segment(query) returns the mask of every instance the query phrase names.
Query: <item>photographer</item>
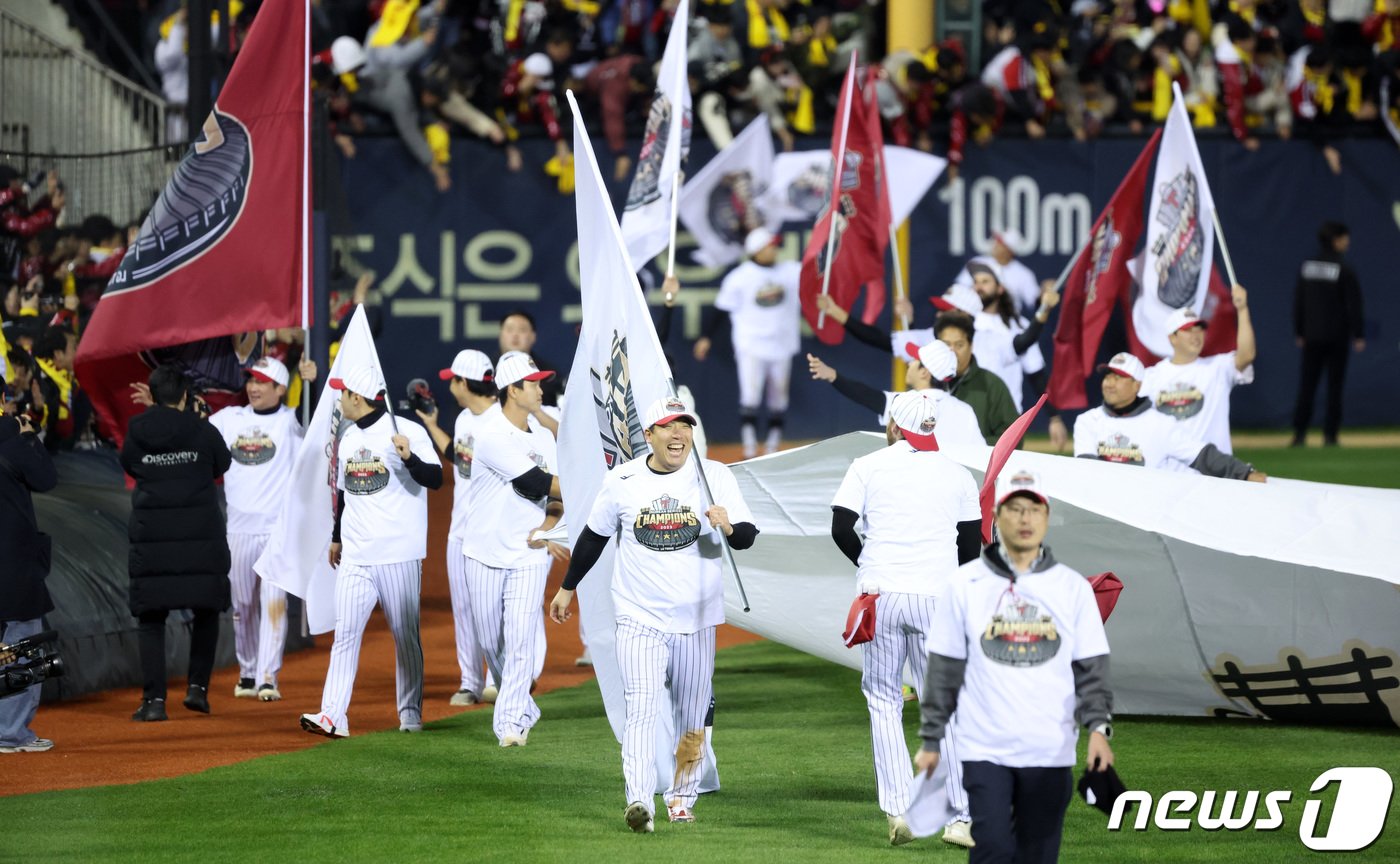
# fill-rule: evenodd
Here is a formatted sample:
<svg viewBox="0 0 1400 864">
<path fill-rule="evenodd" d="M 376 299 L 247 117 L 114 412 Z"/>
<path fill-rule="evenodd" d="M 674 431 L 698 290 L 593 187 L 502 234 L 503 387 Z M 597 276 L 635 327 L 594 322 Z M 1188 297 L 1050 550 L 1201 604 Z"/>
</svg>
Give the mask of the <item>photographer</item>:
<svg viewBox="0 0 1400 864">
<path fill-rule="evenodd" d="M 8 645 L 42 631 L 41 618 L 54 608 L 45 586 L 51 557 L 50 536 L 39 531 L 30 493 L 50 491 L 57 483 L 55 468 L 27 416 L 6 416 L 0 416 L 0 550 L 4 550 L 5 564 L 0 569 L 0 644 Z M 41 692 L 35 686 L 22 693 L 0 700 L 0 753 L 42 752 L 53 748 L 53 741 L 38 737 L 29 727 L 37 711 Z"/>
<path fill-rule="evenodd" d="M 210 711 L 207 695 L 218 638 L 220 613 L 230 605 L 230 555 L 215 483 L 231 466 L 231 454 L 218 431 L 194 411 L 190 380 L 173 364 L 162 364 L 151 373 L 149 387 L 155 405 L 131 420 L 120 456 L 122 467 L 135 480 L 129 529 L 130 609 L 140 621 L 139 640 L 144 695 L 133 721 L 162 721 L 168 719 L 165 708 L 166 684 L 165 624 L 170 609 L 193 610 L 186 708 L 203 713 Z"/>
</svg>

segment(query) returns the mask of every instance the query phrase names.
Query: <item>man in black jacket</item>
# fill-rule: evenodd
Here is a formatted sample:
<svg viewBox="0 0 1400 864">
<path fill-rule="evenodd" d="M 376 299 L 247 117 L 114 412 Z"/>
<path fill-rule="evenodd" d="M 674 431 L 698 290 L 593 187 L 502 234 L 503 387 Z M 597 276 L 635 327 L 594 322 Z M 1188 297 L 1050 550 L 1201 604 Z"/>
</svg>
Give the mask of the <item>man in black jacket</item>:
<svg viewBox="0 0 1400 864">
<path fill-rule="evenodd" d="M 177 367 L 166 363 L 150 375 L 149 386 L 155 405 L 131 420 L 121 455 L 122 468 L 135 480 L 129 529 L 130 609 L 140 621 L 139 641 L 143 678 L 143 701 L 132 720 L 165 721 L 166 670 L 165 625 L 170 609 L 191 609 L 193 613 L 187 693 L 183 704 L 191 710 L 209 713 L 207 694 L 218 637 L 220 613 L 230 605 L 228 574 L 231 561 L 214 481 L 228 470 L 232 458 L 220 434 L 205 420 L 186 410 L 191 399 L 189 380 Z"/>
<path fill-rule="evenodd" d="M 0 567 L 0 644 L 10 644 L 42 631 L 41 618 L 54 607 L 45 585 L 50 559 L 49 536 L 39 531 L 30 493 L 50 491 L 56 484 L 56 469 L 27 417 L 0 416 L 0 546 L 5 562 Z M 42 752 L 53 748 L 53 741 L 38 737 L 29 727 L 37 712 L 40 696 L 39 687 L 32 687 L 19 694 L 0 700 L 0 753 Z"/>
<path fill-rule="evenodd" d="M 1320 254 L 1303 262 L 1295 288 L 1294 307 L 1294 326 L 1297 345 L 1302 349 L 1302 364 L 1294 417 L 1294 438 L 1291 446 L 1303 446 L 1307 427 L 1311 421 L 1314 397 L 1324 368 L 1328 378 L 1328 395 L 1324 427 L 1324 441 L 1327 446 L 1337 446 L 1341 417 L 1344 378 L 1350 350 L 1360 352 L 1365 349 L 1362 298 L 1358 278 L 1343 259 L 1351 239 L 1345 224 L 1328 221 L 1319 230 Z"/>
</svg>

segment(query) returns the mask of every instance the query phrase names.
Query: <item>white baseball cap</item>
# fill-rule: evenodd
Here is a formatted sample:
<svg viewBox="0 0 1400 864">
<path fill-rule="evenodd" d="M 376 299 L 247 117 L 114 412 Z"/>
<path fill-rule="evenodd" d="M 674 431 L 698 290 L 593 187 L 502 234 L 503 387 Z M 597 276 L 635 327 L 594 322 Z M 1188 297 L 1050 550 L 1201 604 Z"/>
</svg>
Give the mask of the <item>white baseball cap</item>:
<svg viewBox="0 0 1400 864">
<path fill-rule="evenodd" d="M 1120 352 L 1112 357 L 1108 364 L 1102 364 L 1098 367 L 1098 371 L 1109 372 L 1131 378 L 1139 382 L 1143 381 L 1145 374 L 1145 368 L 1143 364 L 1136 356 L 1126 352 Z"/>
<path fill-rule="evenodd" d="M 373 369 L 367 366 L 361 366 L 344 373 L 339 377 L 330 378 L 327 385 L 332 389 L 348 391 L 359 395 L 368 400 L 373 401 L 379 399 L 386 391 L 386 386 L 382 379 Z"/>
<path fill-rule="evenodd" d="M 1194 309 L 1188 306 L 1174 310 L 1167 318 L 1165 326 L 1166 332 L 1169 336 L 1189 327 L 1196 326 L 1204 327 L 1208 326 L 1206 321 L 1200 317 Z"/>
<path fill-rule="evenodd" d="M 546 380 L 556 375 L 553 371 L 539 370 L 535 362 L 528 353 L 517 351 L 510 351 L 501 356 L 496 366 L 496 384 L 501 390 L 525 380 L 536 381 Z"/>
<path fill-rule="evenodd" d="M 439 379 L 446 381 L 456 377 L 477 381 L 491 381 L 494 374 L 494 368 L 489 356 L 480 351 L 472 349 L 464 349 L 456 355 L 450 367 L 439 371 Z"/>
<path fill-rule="evenodd" d="M 676 420 L 684 420 L 692 426 L 698 425 L 695 416 L 679 398 L 674 396 L 668 396 L 657 400 L 650 404 L 645 413 L 644 429 L 649 429 L 657 425 L 665 425 Z"/>
<path fill-rule="evenodd" d="M 760 226 L 749 232 L 746 236 L 744 244 L 744 251 L 746 255 L 751 257 L 766 247 L 777 244 L 778 237 L 764 227 Z"/>
<path fill-rule="evenodd" d="M 965 312 L 970 315 L 974 315 L 983 310 L 984 304 L 974 288 L 967 285 L 954 284 L 940 297 L 934 297 L 930 299 L 934 306 L 941 311 L 955 310 Z"/>
<path fill-rule="evenodd" d="M 906 343 L 906 352 L 919 361 L 922 366 L 929 371 L 933 379 L 941 382 L 949 380 L 956 376 L 957 360 L 956 354 L 942 341 L 935 339 L 921 346 L 913 342 Z"/>
<path fill-rule="evenodd" d="M 928 451 L 939 450 L 934 431 L 938 416 L 938 401 L 926 391 L 905 391 L 896 395 L 890 405 L 890 417 L 901 432 L 906 441 L 917 450 Z"/>
<path fill-rule="evenodd" d="M 1040 503 L 1049 505 L 1049 500 L 1044 491 L 1040 476 L 1033 472 L 1026 470 L 1018 470 L 1008 477 L 1004 476 L 998 479 L 996 504 L 999 508 L 1007 499 L 1018 493 L 1031 497 Z"/>
<path fill-rule="evenodd" d="M 993 238 L 999 241 L 1009 248 L 1015 254 L 1019 254 L 1019 248 L 1025 243 L 1024 239 L 1020 233 L 1013 229 L 1006 229 L 993 232 Z"/>
<path fill-rule="evenodd" d="M 278 359 L 268 356 L 262 356 L 252 366 L 244 370 L 245 374 L 259 380 L 284 386 L 289 384 L 290 376 L 286 366 Z"/>
<path fill-rule="evenodd" d="M 365 64 L 366 56 L 364 49 L 357 40 L 349 36 L 341 36 L 334 40 L 331 47 L 332 69 L 334 73 L 338 75 L 352 72 Z"/>
<path fill-rule="evenodd" d="M 545 53 L 535 53 L 526 57 L 522 65 L 522 71 L 537 78 L 548 78 L 552 77 L 554 69 L 552 60 Z"/>
</svg>

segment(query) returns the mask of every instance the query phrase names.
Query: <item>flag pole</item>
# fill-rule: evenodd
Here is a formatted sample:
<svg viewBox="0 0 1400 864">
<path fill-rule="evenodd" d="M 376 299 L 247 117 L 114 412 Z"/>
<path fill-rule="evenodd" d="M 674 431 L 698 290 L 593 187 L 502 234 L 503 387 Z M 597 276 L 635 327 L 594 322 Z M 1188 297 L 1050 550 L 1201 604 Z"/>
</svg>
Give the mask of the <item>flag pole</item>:
<svg viewBox="0 0 1400 864">
<path fill-rule="evenodd" d="M 831 185 L 830 218 L 828 228 L 827 246 L 822 283 L 822 295 L 829 295 L 829 281 L 835 244 L 836 230 L 836 220 L 839 214 L 839 205 L 841 182 L 852 101 L 854 97 L 854 80 L 858 51 L 853 51 L 845 81 L 843 97 L 844 101 L 836 160 L 832 170 Z M 824 327 L 825 313 L 823 309 L 818 316 L 818 329 Z"/>
<path fill-rule="evenodd" d="M 903 276 L 901 257 L 899 252 L 896 227 L 892 220 L 889 227 L 890 246 L 894 268 L 895 296 L 897 300 L 906 297 L 906 289 Z M 900 329 L 907 330 L 910 323 L 901 315 L 897 320 Z"/>
<path fill-rule="evenodd" d="M 310 202 L 310 159 L 311 101 L 310 92 L 311 0 L 304 0 L 304 18 L 302 108 L 302 180 L 300 213 L 301 223 L 301 325 L 303 336 L 302 358 L 309 358 L 311 349 L 310 318 Z M 304 428 L 310 425 L 311 384 L 303 378 L 301 398 L 301 420 Z"/>
<path fill-rule="evenodd" d="M 681 182 L 681 173 L 679 166 L 673 177 L 672 187 L 670 231 L 666 276 L 668 279 L 674 276 L 676 245 L 678 226 L 678 205 Z M 668 291 L 666 297 L 668 303 L 673 299 L 672 292 Z"/>
<path fill-rule="evenodd" d="M 1218 214 L 1218 209 L 1212 207 L 1212 218 L 1215 234 L 1218 241 L 1231 287 L 1238 284 L 1230 255 Z"/>
</svg>

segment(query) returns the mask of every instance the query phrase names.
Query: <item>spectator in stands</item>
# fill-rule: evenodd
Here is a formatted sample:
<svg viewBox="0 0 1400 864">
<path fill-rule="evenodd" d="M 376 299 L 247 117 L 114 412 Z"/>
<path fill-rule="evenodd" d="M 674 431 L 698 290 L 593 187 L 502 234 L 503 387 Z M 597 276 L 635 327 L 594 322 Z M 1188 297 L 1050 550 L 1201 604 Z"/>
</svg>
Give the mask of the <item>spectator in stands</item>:
<svg viewBox="0 0 1400 864">
<path fill-rule="evenodd" d="M 1051 120 L 1060 116 L 1061 104 L 1055 88 L 1066 68 L 1057 51 L 1058 34 L 1049 21 L 1041 21 L 1031 35 L 1018 44 L 1008 45 L 996 54 L 982 72 L 981 82 L 998 94 L 1012 115 L 1023 122 L 1028 136 L 1033 139 L 1044 138 Z"/>
<path fill-rule="evenodd" d="M 1003 113 L 1003 103 L 994 90 L 979 81 L 972 81 L 957 90 L 950 99 L 950 117 L 947 150 L 948 165 L 945 172 L 950 184 L 958 179 L 967 141 L 971 139 L 977 146 L 985 146 L 991 141 L 1001 124 Z"/>
<path fill-rule="evenodd" d="M 73 331 L 64 327 L 52 326 L 46 329 L 34 345 L 33 354 L 37 368 L 36 378 L 43 398 L 44 416 L 42 435 L 45 446 L 51 454 L 62 449 L 71 450 L 81 431 L 81 426 L 77 421 L 75 394 L 77 384 L 72 372 L 77 340 Z"/>
<path fill-rule="evenodd" d="M 962 68 L 957 55 L 945 48 L 937 52 L 938 64 L 948 78 L 940 79 L 921 57 L 909 51 L 895 52 L 884 59 L 877 88 L 881 114 L 889 129 L 889 140 L 899 146 L 915 146 L 926 151 L 932 151 L 932 126 L 941 106 L 946 116 L 946 102 L 953 89 L 943 82 L 956 76 L 959 85 L 962 77 L 956 71 Z M 939 96 L 940 84 L 944 84 L 941 100 Z"/>
<path fill-rule="evenodd" d="M 1375 13 L 1368 17 L 1362 27 L 1362 34 L 1374 47 L 1378 54 L 1400 48 L 1400 0 L 1381 0 Z M 1308 0 L 1304 0 L 1304 6 L 1308 5 Z M 1314 4 L 1318 0 L 1311 0 Z"/>
<path fill-rule="evenodd" d="M 11 274 L 19 272 L 21 283 L 35 274 L 20 268 L 21 260 L 34 254 L 28 243 L 55 225 L 66 204 L 66 193 L 56 172 L 51 171 L 43 178 L 45 194 L 35 201 L 29 201 L 38 187 L 38 178 L 29 183 L 9 165 L 0 165 L 0 273 Z"/>
<path fill-rule="evenodd" d="M 651 98 L 655 91 L 655 78 L 650 65 L 639 55 L 622 55 L 596 63 L 583 80 L 581 92 L 595 100 L 602 118 L 606 140 L 614 155 L 614 168 L 613 179 L 620 182 L 627 179 L 632 169 L 632 160 L 629 154 L 626 139 L 627 118 L 630 111 L 642 123 L 650 106 Z"/>
<path fill-rule="evenodd" d="M 1300 48 L 1290 63 L 1288 86 L 1291 105 L 1300 134 L 1318 147 L 1332 172 L 1340 175 L 1341 167 L 1341 154 L 1335 143 L 1345 132 L 1351 120 L 1346 112 L 1345 86 L 1333 66 L 1331 49 L 1324 45 Z"/>
<path fill-rule="evenodd" d="M 425 64 L 437 44 L 438 32 L 437 3 L 419 7 L 418 0 L 387 0 L 380 16 L 370 27 L 365 37 L 365 73 L 371 74 L 383 69 L 393 69 L 407 74 L 415 71 Z"/>
<path fill-rule="evenodd" d="M 1261 143 L 1252 128 L 1271 121 L 1284 137 L 1291 131 L 1291 117 L 1281 61 L 1277 56 L 1277 42 L 1270 37 L 1257 37 L 1254 29 L 1244 18 L 1234 17 L 1226 24 L 1215 27 L 1214 55 L 1220 75 L 1223 106 L 1232 133 L 1248 150 L 1256 151 Z"/>
<path fill-rule="evenodd" d="M 190 380 L 177 367 L 168 364 L 155 368 L 149 379 L 150 393 L 156 404 L 131 420 L 120 456 L 122 467 L 135 481 L 129 530 L 130 610 L 140 621 L 138 633 L 143 680 L 142 703 L 131 719 L 138 721 L 166 721 L 166 620 L 171 609 L 193 610 L 187 692 L 183 704 L 190 710 L 209 714 L 208 690 L 219 633 L 219 616 L 230 604 L 230 555 L 215 481 L 229 469 L 232 458 L 219 433 L 205 419 L 188 410 L 193 399 Z"/>
<path fill-rule="evenodd" d="M 1161 36 L 1153 43 L 1152 52 L 1154 58 L 1152 120 L 1159 123 L 1167 119 L 1173 100 L 1173 83 L 1179 87 L 1194 125 L 1198 128 L 1209 128 L 1215 126 L 1219 95 L 1219 87 L 1213 57 L 1198 30 L 1188 27 Z"/>
<path fill-rule="evenodd" d="M 506 74 L 501 87 L 499 116 L 506 133 L 506 154 L 508 171 L 519 171 L 523 164 L 522 154 L 513 142 L 519 139 L 523 126 L 539 125 L 555 145 L 555 156 L 546 166 L 546 172 L 560 178 L 560 192 L 572 192 L 572 171 L 564 170 L 573 163 L 560 121 L 556 97 L 556 82 L 563 82 L 567 76 L 567 61 L 571 51 L 570 37 L 566 31 L 553 31 L 545 42 L 543 52 L 534 53 L 512 64 Z"/>
<path fill-rule="evenodd" d="M 1303 263 L 1295 288 L 1293 315 L 1296 342 L 1302 353 L 1302 363 L 1295 409 L 1293 447 L 1303 447 L 1307 428 L 1311 422 L 1315 394 L 1324 369 L 1328 378 L 1328 397 L 1324 423 L 1324 444 L 1336 447 L 1341 421 L 1345 373 L 1350 351 L 1362 352 L 1365 348 L 1364 315 L 1359 280 L 1344 259 L 1350 243 L 1349 231 L 1343 223 L 1328 221 L 1320 227 L 1318 235 L 1320 247 L 1318 254 Z"/>
<path fill-rule="evenodd" d="M 188 99 L 188 65 L 187 44 L 188 40 L 187 23 L 188 9 L 182 5 L 174 14 L 160 24 L 160 39 L 154 50 L 155 66 L 161 78 L 162 94 L 167 103 L 166 118 L 166 142 L 172 144 L 183 143 L 189 139 L 185 110 Z"/>
<path fill-rule="evenodd" d="M 45 585 L 51 562 L 51 538 L 39 529 L 30 493 L 51 491 L 58 481 L 51 458 L 39 441 L 27 415 L 9 416 L 0 416 L 0 547 L 5 558 L 0 570 L 0 644 L 9 644 L 42 632 L 42 617 L 55 608 Z M 0 754 L 48 751 L 54 743 L 35 734 L 30 727 L 39 706 L 40 690 L 37 686 L 0 700 Z"/>
<path fill-rule="evenodd" d="M 695 95 L 695 113 L 717 150 L 722 149 L 734 139 L 730 119 L 732 111 L 747 106 L 747 83 L 742 52 L 733 30 L 733 22 L 728 9 L 717 0 L 706 0 L 697 11 L 704 16 L 705 25 L 689 42 L 687 58 L 692 89 Z"/>
<path fill-rule="evenodd" d="M 1298 4 L 1289 4 L 1289 9 L 1280 24 L 1280 36 L 1285 50 L 1291 56 L 1303 47 L 1318 47 L 1326 43 L 1328 21 L 1326 0 L 1299 0 Z"/>
</svg>

